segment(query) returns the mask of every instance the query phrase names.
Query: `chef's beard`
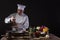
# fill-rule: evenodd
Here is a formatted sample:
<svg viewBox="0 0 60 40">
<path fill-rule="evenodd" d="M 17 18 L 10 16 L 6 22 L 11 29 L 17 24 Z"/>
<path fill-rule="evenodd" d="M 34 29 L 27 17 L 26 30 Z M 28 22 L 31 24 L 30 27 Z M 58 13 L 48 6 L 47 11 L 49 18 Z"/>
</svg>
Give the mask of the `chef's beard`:
<svg viewBox="0 0 60 40">
<path fill-rule="evenodd" d="M 22 15 L 24 13 L 22 12 L 20 13 L 18 13 L 18 15 Z"/>
</svg>

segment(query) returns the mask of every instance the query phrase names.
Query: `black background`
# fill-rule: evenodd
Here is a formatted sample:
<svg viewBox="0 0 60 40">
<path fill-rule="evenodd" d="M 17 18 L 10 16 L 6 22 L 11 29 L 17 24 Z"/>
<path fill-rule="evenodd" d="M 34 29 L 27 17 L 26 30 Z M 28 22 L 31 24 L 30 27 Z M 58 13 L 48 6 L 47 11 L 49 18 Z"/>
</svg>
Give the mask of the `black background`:
<svg viewBox="0 0 60 40">
<path fill-rule="evenodd" d="M 50 30 L 50 33 L 54 34 L 59 37 L 60 37 L 60 30 L 59 32 L 60 28 L 60 2 L 58 0 L 56 1 L 49 0 L 51 1 L 45 0 L 18 0 L 20 1 L 14 0 L 1 0 L 0 3 L 0 34 L 4 33 L 7 28 L 4 22 L 5 17 L 6 17 L 10 14 L 16 12 L 17 8 L 17 6 L 15 5 L 19 4 L 17 3 L 22 4 L 27 6 L 25 10 L 25 13 L 29 16 L 30 26 L 33 26 L 44 25 L 48 26 Z"/>
</svg>

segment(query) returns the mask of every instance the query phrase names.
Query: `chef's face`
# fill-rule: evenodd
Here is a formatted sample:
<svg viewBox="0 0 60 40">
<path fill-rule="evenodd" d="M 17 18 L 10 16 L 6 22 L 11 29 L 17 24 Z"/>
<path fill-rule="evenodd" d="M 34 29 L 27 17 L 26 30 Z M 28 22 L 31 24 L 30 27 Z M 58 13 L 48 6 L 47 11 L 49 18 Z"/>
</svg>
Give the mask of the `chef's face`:
<svg viewBox="0 0 60 40">
<path fill-rule="evenodd" d="M 20 16 L 23 12 L 23 10 L 17 9 L 17 12 Z"/>
</svg>

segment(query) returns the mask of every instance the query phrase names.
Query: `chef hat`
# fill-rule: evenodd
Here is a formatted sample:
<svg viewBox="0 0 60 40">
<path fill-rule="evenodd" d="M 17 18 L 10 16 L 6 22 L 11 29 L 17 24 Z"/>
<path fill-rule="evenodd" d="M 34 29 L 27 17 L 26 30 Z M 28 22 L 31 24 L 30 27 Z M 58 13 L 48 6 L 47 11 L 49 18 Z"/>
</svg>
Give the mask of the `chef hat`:
<svg viewBox="0 0 60 40">
<path fill-rule="evenodd" d="M 26 6 L 24 5 L 17 4 L 18 8 L 18 9 L 23 10 L 24 10 Z"/>
</svg>

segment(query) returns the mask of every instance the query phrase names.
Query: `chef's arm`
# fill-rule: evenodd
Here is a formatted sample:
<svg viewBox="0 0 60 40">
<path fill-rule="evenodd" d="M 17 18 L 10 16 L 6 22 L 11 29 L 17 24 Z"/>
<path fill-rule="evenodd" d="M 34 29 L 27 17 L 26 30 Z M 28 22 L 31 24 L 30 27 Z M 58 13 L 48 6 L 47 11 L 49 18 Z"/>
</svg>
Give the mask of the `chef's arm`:
<svg viewBox="0 0 60 40">
<path fill-rule="evenodd" d="M 25 30 L 29 28 L 29 21 L 28 16 L 27 16 L 23 26 L 24 26 L 23 30 Z"/>
<path fill-rule="evenodd" d="M 5 18 L 4 22 L 6 23 L 10 23 L 12 15 L 13 17 L 14 15 L 15 14 L 10 14 L 9 16 Z"/>
</svg>

